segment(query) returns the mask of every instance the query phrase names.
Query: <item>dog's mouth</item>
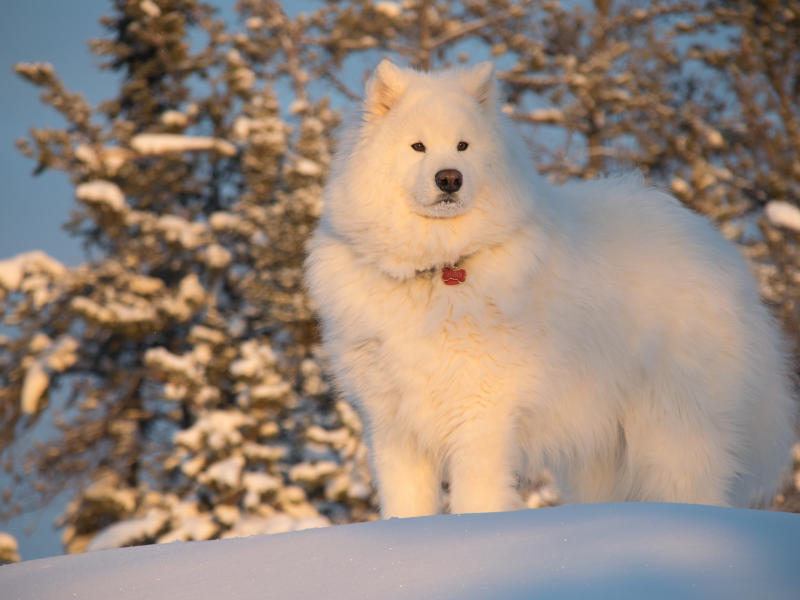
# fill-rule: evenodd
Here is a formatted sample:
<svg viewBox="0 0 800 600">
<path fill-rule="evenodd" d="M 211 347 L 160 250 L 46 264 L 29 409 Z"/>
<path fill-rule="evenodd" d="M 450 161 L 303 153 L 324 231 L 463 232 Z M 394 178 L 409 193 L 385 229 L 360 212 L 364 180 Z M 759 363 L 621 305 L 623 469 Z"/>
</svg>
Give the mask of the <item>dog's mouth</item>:
<svg viewBox="0 0 800 600">
<path fill-rule="evenodd" d="M 414 210 L 419 214 L 430 217 L 439 218 L 445 218 L 457 216 L 466 212 L 468 208 L 467 204 L 459 193 L 442 193 L 436 196 L 433 203 L 426 205 L 415 203 Z"/>
</svg>

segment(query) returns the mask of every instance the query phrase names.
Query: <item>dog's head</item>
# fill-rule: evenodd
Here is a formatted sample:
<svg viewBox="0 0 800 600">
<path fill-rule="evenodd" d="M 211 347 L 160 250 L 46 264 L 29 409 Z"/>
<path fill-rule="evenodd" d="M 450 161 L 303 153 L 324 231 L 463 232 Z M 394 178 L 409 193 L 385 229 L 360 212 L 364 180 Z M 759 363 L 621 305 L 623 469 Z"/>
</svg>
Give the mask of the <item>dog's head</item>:
<svg viewBox="0 0 800 600">
<path fill-rule="evenodd" d="M 468 212 L 474 204 L 477 192 L 486 182 L 485 170 L 496 150 L 492 131 L 497 109 L 497 91 L 493 65 L 485 61 L 472 69 L 447 71 L 432 76 L 401 69 L 387 61 L 382 61 L 367 84 L 364 111 L 365 118 L 380 135 L 393 159 L 394 185 L 410 210 L 422 216 L 434 218 L 452 218 Z"/>
<path fill-rule="evenodd" d="M 424 74 L 383 60 L 367 83 L 362 122 L 345 135 L 336 156 L 326 194 L 323 226 L 332 228 L 358 248 L 359 254 L 381 264 L 383 269 L 399 277 L 413 276 L 414 271 L 453 262 L 483 246 L 497 244 L 518 228 L 529 212 L 533 171 L 527 150 L 509 120 L 501 113 L 493 64 L 483 62 L 470 69 L 453 69 Z"/>
</svg>

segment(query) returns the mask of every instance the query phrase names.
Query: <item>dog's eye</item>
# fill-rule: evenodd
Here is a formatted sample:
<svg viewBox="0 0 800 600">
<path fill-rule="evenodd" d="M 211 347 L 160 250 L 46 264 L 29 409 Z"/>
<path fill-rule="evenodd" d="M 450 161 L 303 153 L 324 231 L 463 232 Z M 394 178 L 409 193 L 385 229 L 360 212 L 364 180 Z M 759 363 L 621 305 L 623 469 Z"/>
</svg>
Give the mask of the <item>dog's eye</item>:
<svg viewBox="0 0 800 600">
<path fill-rule="evenodd" d="M 419 142 L 416 143 L 411 145 L 412 149 L 413 149 L 418 152 L 425 152 L 425 147 L 423 143 Z"/>
<path fill-rule="evenodd" d="M 457 148 L 458 151 L 465 151 L 468 147 L 468 143 L 462 141 L 458 143 Z"/>
</svg>

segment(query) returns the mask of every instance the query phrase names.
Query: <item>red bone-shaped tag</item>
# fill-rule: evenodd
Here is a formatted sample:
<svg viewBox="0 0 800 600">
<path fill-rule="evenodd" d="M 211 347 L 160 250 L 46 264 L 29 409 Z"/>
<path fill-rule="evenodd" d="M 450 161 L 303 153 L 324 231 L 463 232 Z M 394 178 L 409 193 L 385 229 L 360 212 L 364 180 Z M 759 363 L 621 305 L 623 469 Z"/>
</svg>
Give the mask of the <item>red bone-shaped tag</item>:
<svg viewBox="0 0 800 600">
<path fill-rule="evenodd" d="M 458 269 L 458 270 L 447 267 L 444 267 L 442 271 L 442 278 L 446 285 L 458 285 L 464 282 L 466 278 L 466 274 L 465 269 Z"/>
</svg>

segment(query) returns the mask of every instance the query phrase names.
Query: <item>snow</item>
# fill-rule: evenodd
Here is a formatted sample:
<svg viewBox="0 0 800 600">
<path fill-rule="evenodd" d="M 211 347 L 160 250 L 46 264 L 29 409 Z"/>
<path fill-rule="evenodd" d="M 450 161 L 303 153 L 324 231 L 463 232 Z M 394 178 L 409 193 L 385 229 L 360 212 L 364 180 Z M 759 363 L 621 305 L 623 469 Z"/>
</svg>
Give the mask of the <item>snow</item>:
<svg viewBox="0 0 800 600">
<path fill-rule="evenodd" d="M 74 153 L 76 158 L 93 169 L 100 169 L 100 164 L 97 155 L 93 148 L 85 144 L 80 144 L 75 148 Z"/>
<path fill-rule="evenodd" d="M 45 274 L 55 279 L 66 274 L 67 270 L 60 262 L 41 251 L 36 250 L 19 254 L 11 258 L 0 261 L 0 288 L 10 291 L 17 291 L 20 287 L 25 276 L 31 274 Z"/>
<path fill-rule="evenodd" d="M 125 162 L 132 158 L 133 154 L 130 150 L 124 148 L 114 147 L 103 147 L 101 154 L 101 159 L 104 167 L 110 175 L 114 176 L 125 163 Z"/>
<path fill-rule="evenodd" d="M 283 482 L 281 478 L 264 473 L 249 472 L 244 474 L 243 479 L 243 485 L 247 491 L 244 500 L 244 504 L 246 508 L 255 510 L 259 507 L 263 495 L 269 493 L 275 492 L 279 490 L 283 487 Z M 229 537 L 238 537 L 236 534 Z"/>
<path fill-rule="evenodd" d="M 184 128 L 188 123 L 188 117 L 182 113 L 176 110 L 166 110 L 160 117 L 162 123 L 170 127 L 177 127 Z"/>
<path fill-rule="evenodd" d="M 240 345 L 243 358 L 233 361 L 229 367 L 229 371 L 234 377 L 243 378 L 252 378 L 263 372 L 269 366 L 274 365 L 276 361 L 276 357 L 271 348 L 267 345 L 259 345 L 257 340 L 251 340 Z"/>
<path fill-rule="evenodd" d="M 246 27 L 249 29 L 258 29 L 263 26 L 264 20 L 260 17 L 249 17 L 246 22 Z"/>
<path fill-rule="evenodd" d="M 198 222 L 190 222 L 183 218 L 177 215 L 164 215 L 158 218 L 156 225 L 156 229 L 160 231 L 168 242 L 178 242 L 184 248 L 189 250 L 197 248 L 202 242 L 202 237 L 206 230 L 206 226 L 202 223 Z"/>
<path fill-rule="evenodd" d="M 215 535 L 219 528 L 217 524 L 213 522 L 211 514 L 197 514 L 199 515 L 186 517 L 180 526 L 173 530 L 163 535 L 158 539 L 158 543 L 168 543 L 176 541 L 186 541 L 193 540 L 197 541 L 209 539 Z"/>
<path fill-rule="evenodd" d="M 159 155 L 189 151 L 206 151 L 213 150 L 225 156 L 234 156 L 237 152 L 236 147 L 228 141 L 217 138 L 198 136 L 189 136 L 177 134 L 140 134 L 133 137 L 131 141 L 131 147 L 142 155 Z"/>
<path fill-rule="evenodd" d="M 36 335 L 31 344 L 31 350 L 35 352 L 44 350 L 43 354 L 32 361 L 26 372 L 22 387 L 20 404 L 23 414 L 33 414 L 37 412 L 42 397 L 49 386 L 51 375 L 55 372 L 63 372 L 77 361 L 76 351 L 79 345 L 75 339 L 68 335 L 62 335 L 54 345 L 46 335 Z"/>
<path fill-rule="evenodd" d="M 108 506 L 111 506 L 124 513 L 130 513 L 136 508 L 137 500 L 137 495 L 135 490 L 129 488 L 125 489 L 117 489 L 118 482 L 116 477 L 112 476 L 107 476 L 100 479 L 89 488 L 82 493 L 84 499 Z"/>
<path fill-rule="evenodd" d="M 335 406 L 344 424 L 357 434 L 361 432 L 362 426 L 360 419 L 355 411 L 350 404 L 342 400 L 338 400 Z"/>
<path fill-rule="evenodd" d="M 214 516 L 217 521 L 227 526 L 231 526 L 237 522 L 241 515 L 237 505 L 222 504 L 214 506 Z"/>
<path fill-rule="evenodd" d="M 289 114 L 295 115 L 300 113 L 308 109 L 309 103 L 305 99 L 301 98 L 297 98 L 289 104 L 288 110 Z"/>
<path fill-rule="evenodd" d="M 161 10 L 157 4 L 151 0 L 141 0 L 139 3 L 139 7 L 143 12 L 152 17 L 159 17 L 161 14 Z"/>
<path fill-rule="evenodd" d="M 235 66 L 241 66 L 245 64 L 240 52 L 234 48 L 229 50 L 226 56 L 226 59 L 229 64 Z"/>
<path fill-rule="evenodd" d="M 207 265 L 212 269 L 225 269 L 231 262 L 233 257 L 230 252 L 221 245 L 217 243 L 211 243 L 206 249 L 203 257 Z"/>
<path fill-rule="evenodd" d="M 276 400 L 287 394 L 291 391 L 291 384 L 286 381 L 279 381 L 281 382 L 270 383 L 266 383 L 252 387 L 250 392 L 251 396 L 254 400 L 262 402 L 272 400 Z"/>
<path fill-rule="evenodd" d="M 233 446 L 240 444 L 243 439 L 237 428 L 255 424 L 255 419 L 238 410 L 216 410 L 205 413 L 188 429 L 177 431 L 173 436 L 173 442 L 177 445 L 183 446 L 193 451 L 197 451 L 201 448 L 204 437 L 208 436 L 208 442 L 212 449 L 220 449 L 229 444 Z"/>
<path fill-rule="evenodd" d="M 250 90 L 256 82 L 256 75 L 250 70 L 244 67 L 241 67 L 234 70 L 232 74 L 231 80 L 232 87 L 234 90 L 241 91 Z"/>
<path fill-rule="evenodd" d="M 45 357 L 47 367 L 56 372 L 62 372 L 74 365 L 78 358 L 76 352 L 79 347 L 79 342 L 74 338 L 68 335 L 63 335 L 58 338 L 55 344 L 49 347 Z"/>
<path fill-rule="evenodd" d="M 381 13 L 390 18 L 395 18 L 399 16 L 402 12 L 402 8 L 400 4 L 395 2 L 387 1 L 381 1 L 375 3 L 374 7 L 375 11 Z"/>
<path fill-rule="evenodd" d="M 223 211 L 219 211 L 211 214 L 208 220 L 211 227 L 214 231 L 235 230 L 239 226 L 242 221 L 241 216 Z"/>
<path fill-rule="evenodd" d="M 77 296 L 70 301 L 70 308 L 76 313 L 84 317 L 88 320 L 97 322 L 108 327 L 116 327 L 128 325 L 147 325 L 156 321 L 158 317 L 155 309 L 145 301 L 140 301 L 134 305 L 124 304 L 114 301 L 110 301 L 104 306 L 87 297 Z"/>
<path fill-rule="evenodd" d="M 180 281 L 177 297 L 163 297 L 158 300 L 158 308 L 180 322 L 187 321 L 193 314 L 192 306 L 196 307 L 200 306 L 205 298 L 205 292 L 196 273 L 191 273 L 185 277 Z"/>
<path fill-rule="evenodd" d="M 144 361 L 147 366 L 157 367 L 166 373 L 176 374 L 183 377 L 189 381 L 197 383 L 201 381 L 202 377 L 202 373 L 195 360 L 193 354 L 187 354 L 179 356 L 172 353 L 163 347 L 156 347 L 147 350 L 144 357 Z"/>
<path fill-rule="evenodd" d="M 144 517 L 119 522 L 101 531 L 92 541 L 86 549 L 90 552 L 115 548 L 139 541 L 147 537 L 153 537 L 168 522 L 170 515 L 166 510 L 152 507 Z"/>
<path fill-rule="evenodd" d="M 164 288 L 164 282 L 160 279 L 137 274 L 132 276 L 128 282 L 128 289 L 135 294 L 144 296 L 148 296 L 160 291 Z"/>
<path fill-rule="evenodd" d="M 283 481 L 278 477 L 263 473 L 249 472 L 244 474 L 243 479 L 244 487 L 249 491 L 261 494 L 278 491 L 283 486 Z"/>
<path fill-rule="evenodd" d="M 200 454 L 188 460 L 181 465 L 181 470 L 187 477 L 193 478 L 202 470 L 206 463 L 206 459 L 204 455 Z"/>
<path fill-rule="evenodd" d="M 52 344 L 52 339 L 46 334 L 42 332 L 37 332 L 32 337 L 28 345 L 29 351 L 32 353 L 39 353 L 49 348 Z"/>
<path fill-rule="evenodd" d="M 0 531 L 0 565 L 4 562 L 20 562 L 20 557 L 18 553 L 18 542 L 11 534 Z"/>
<path fill-rule="evenodd" d="M 192 304 L 201 304 L 205 299 L 205 291 L 200 283 L 199 278 L 196 273 L 191 273 L 182 279 L 179 285 L 179 297 L 183 300 Z"/>
<path fill-rule="evenodd" d="M 690 193 L 691 189 L 688 183 L 683 179 L 679 177 L 674 177 L 671 182 L 670 187 L 672 191 L 679 195 L 686 195 Z"/>
<path fill-rule="evenodd" d="M 335 430 L 327 430 L 315 425 L 313 425 L 306 430 L 306 438 L 315 442 L 331 444 L 336 450 L 343 448 L 350 439 L 350 434 L 347 428 L 342 428 Z"/>
<path fill-rule="evenodd" d="M 266 462 L 273 462 L 282 459 L 288 452 L 287 446 L 278 446 L 264 445 L 249 441 L 245 441 L 242 445 L 242 451 L 245 457 L 255 460 Z"/>
<path fill-rule="evenodd" d="M 708 127 L 705 132 L 705 136 L 708 143 L 714 148 L 721 148 L 725 145 L 724 138 L 720 132 L 712 128 Z"/>
<path fill-rule="evenodd" d="M 37 412 L 41 398 L 49 386 L 50 380 L 49 374 L 40 360 L 35 360 L 28 368 L 26 372 L 22 387 L 20 404 L 23 414 L 33 414 Z"/>
<path fill-rule="evenodd" d="M 330 461 L 321 461 L 314 464 L 307 462 L 303 462 L 296 465 L 291 468 L 289 474 L 290 480 L 300 483 L 317 484 L 323 481 L 325 477 L 329 476 L 335 473 L 339 470 L 339 466 L 336 462 Z"/>
<path fill-rule="evenodd" d="M 97 207 L 105 207 L 112 212 L 119 213 L 127 210 L 127 206 L 124 194 L 118 186 L 112 182 L 101 180 L 98 180 L 78 185 L 75 192 L 77 199 L 86 204 Z"/>
<path fill-rule="evenodd" d="M 800 231 L 800 209 L 794 205 L 784 201 L 769 201 L 764 208 L 768 219 L 772 225 L 776 226 L 785 227 L 796 231 Z"/>
<path fill-rule="evenodd" d="M 198 481 L 202 484 L 207 485 L 213 482 L 220 488 L 236 488 L 240 481 L 242 470 L 245 464 L 245 459 L 241 456 L 233 456 L 230 458 L 219 461 L 213 464 L 203 473 L 198 476 Z"/>
<path fill-rule="evenodd" d="M 454 515 L 402 519 L 214 541 L 172 543 L 34 560 L 0 568 L 0 586 L 4 598 L 45 600 L 69 597 L 88 599 L 211 599 L 318 598 L 352 600 L 363 598 L 500 598 L 511 600 L 518 598 L 713 599 L 749 598 L 796 599 L 800 594 L 800 572 L 795 561 L 800 548 L 800 515 L 691 505 L 626 503 L 571 506 L 492 514 Z M 255 517 L 239 520 L 241 535 L 308 525 L 283 518 Z"/>
<path fill-rule="evenodd" d="M 225 343 L 227 339 L 223 333 L 213 329 L 199 325 L 194 325 L 190 330 L 188 338 L 188 341 L 192 343 L 205 342 L 220 345 Z"/>
<path fill-rule="evenodd" d="M 528 118 L 532 121 L 537 123 L 560 124 L 564 123 L 565 117 L 563 113 L 560 109 L 552 108 L 546 108 L 531 111 L 528 115 Z"/>
<path fill-rule="evenodd" d="M 298 173 L 305 176 L 319 176 L 322 172 L 322 168 L 318 163 L 303 157 L 298 157 L 295 162 L 294 166 L 294 170 Z"/>
</svg>

